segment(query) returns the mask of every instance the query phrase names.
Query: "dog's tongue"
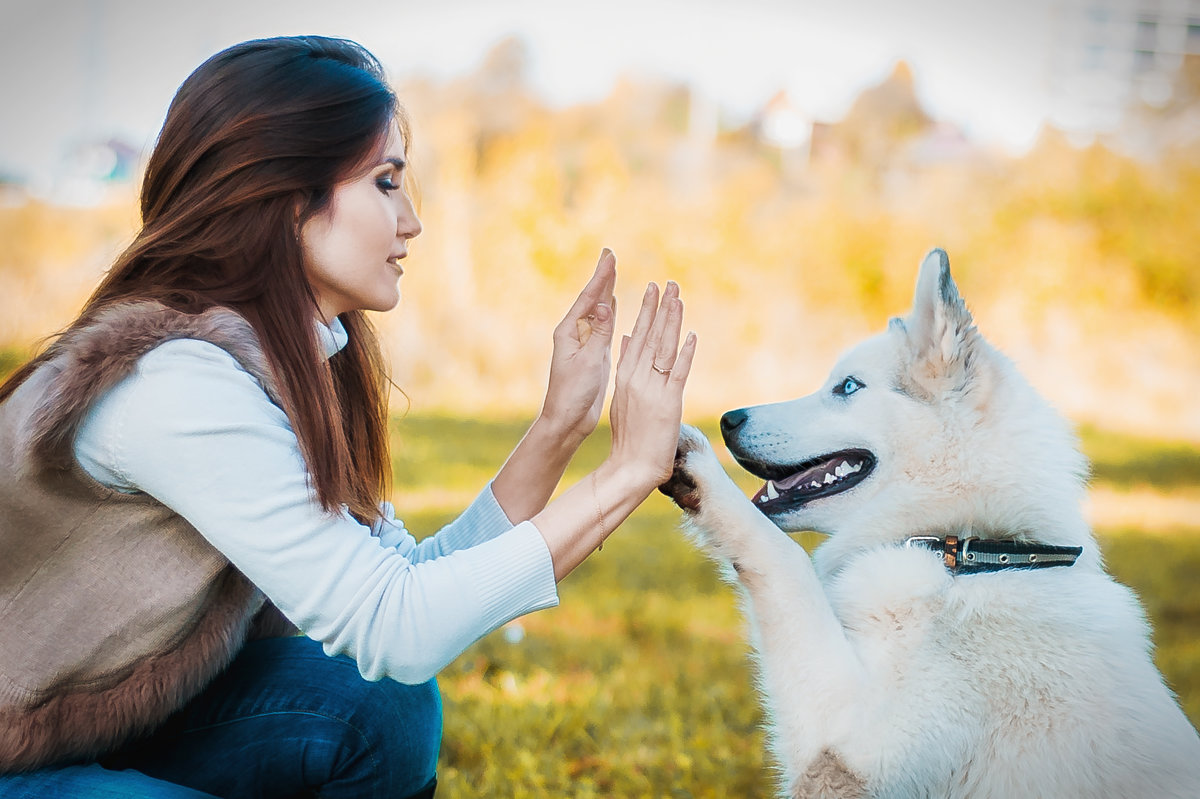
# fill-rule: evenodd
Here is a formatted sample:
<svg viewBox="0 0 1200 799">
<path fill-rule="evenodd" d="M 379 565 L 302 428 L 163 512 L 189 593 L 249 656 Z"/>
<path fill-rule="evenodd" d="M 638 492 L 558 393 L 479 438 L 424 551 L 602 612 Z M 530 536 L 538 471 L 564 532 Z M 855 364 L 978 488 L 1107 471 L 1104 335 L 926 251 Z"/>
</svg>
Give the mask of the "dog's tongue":
<svg viewBox="0 0 1200 799">
<path fill-rule="evenodd" d="M 794 474 L 775 482 L 776 488 L 780 490 L 787 490 L 803 484 L 805 485 L 813 481 L 824 482 L 825 477 L 828 472 L 827 468 L 829 464 L 822 464 Z"/>
<path fill-rule="evenodd" d="M 824 484 L 826 475 L 830 473 L 825 466 L 816 466 L 776 481 L 767 481 L 751 500 L 757 503 L 766 500 L 772 500 L 778 497 L 780 491 L 786 491 L 801 485 L 807 485 L 814 481 Z"/>
<path fill-rule="evenodd" d="M 856 452 L 845 452 L 831 455 L 824 461 L 778 480 L 768 480 L 752 500 L 756 502 L 766 502 L 778 498 L 783 491 L 798 490 L 810 494 L 842 482 L 845 479 L 862 471 L 865 466 L 869 469 L 866 459 Z"/>
</svg>

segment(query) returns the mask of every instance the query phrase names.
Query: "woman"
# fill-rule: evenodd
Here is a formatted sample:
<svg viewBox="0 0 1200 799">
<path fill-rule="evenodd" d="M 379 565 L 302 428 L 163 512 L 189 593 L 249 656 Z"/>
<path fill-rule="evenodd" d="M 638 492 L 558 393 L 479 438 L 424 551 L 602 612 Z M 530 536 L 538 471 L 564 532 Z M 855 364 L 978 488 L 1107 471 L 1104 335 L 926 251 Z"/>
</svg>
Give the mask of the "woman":
<svg viewBox="0 0 1200 799">
<path fill-rule="evenodd" d="M 555 585 L 591 553 L 670 472 L 695 336 L 679 345 L 682 310 L 676 286 L 649 287 L 617 365 L 610 456 L 586 478 L 549 502 L 571 456 L 598 422 L 610 370 L 615 260 L 606 250 L 589 282 L 557 329 L 547 394 L 540 415 L 494 479 L 457 521 L 418 545 L 386 504 L 386 382 L 376 341 L 362 311 L 395 307 L 406 244 L 422 230 L 404 186 L 409 129 L 376 59 L 352 42 L 310 36 L 244 42 L 210 58 L 180 87 L 148 165 L 141 200 L 143 228 L 69 328 L 0 390 L 0 796 L 431 796 L 442 726 L 434 674 L 474 640 L 516 616 L 558 603 Z"/>
</svg>

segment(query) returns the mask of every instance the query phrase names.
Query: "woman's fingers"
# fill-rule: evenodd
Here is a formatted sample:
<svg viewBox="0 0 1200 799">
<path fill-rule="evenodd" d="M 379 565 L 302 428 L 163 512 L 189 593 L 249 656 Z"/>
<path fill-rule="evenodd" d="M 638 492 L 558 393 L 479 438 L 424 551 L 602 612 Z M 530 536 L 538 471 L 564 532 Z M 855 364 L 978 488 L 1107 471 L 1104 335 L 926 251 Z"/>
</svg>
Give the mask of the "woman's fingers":
<svg viewBox="0 0 1200 799">
<path fill-rule="evenodd" d="M 683 312 L 682 302 L 677 295 L 667 300 L 665 310 L 662 314 L 664 321 L 657 345 L 653 353 L 653 369 L 660 374 L 671 372 L 676 361 L 682 324 Z"/>
<path fill-rule="evenodd" d="M 581 348 L 588 343 L 594 333 L 601 334 L 595 346 L 607 347 L 611 345 L 612 325 L 615 314 L 615 299 L 613 292 L 615 285 L 615 256 L 609 248 L 604 248 L 592 276 L 556 329 L 556 337 L 573 337 Z"/>
<path fill-rule="evenodd" d="M 679 286 L 670 280 L 665 289 L 660 303 L 655 307 L 655 287 L 652 283 L 647 289 L 638 318 L 630 336 L 623 337 L 617 377 L 624 380 L 643 372 L 667 376 L 673 373 L 679 348 L 684 306 L 679 298 Z"/>
<path fill-rule="evenodd" d="M 674 362 L 669 380 L 681 387 L 688 378 L 696 349 L 697 337 L 694 332 L 689 332 Z"/>
<path fill-rule="evenodd" d="M 601 302 L 596 304 L 595 309 L 586 319 L 579 321 L 588 326 L 588 336 L 580 336 L 581 346 L 586 344 L 594 333 L 597 345 L 608 353 L 615 326 L 615 314 L 613 308 L 607 303 Z"/>
<path fill-rule="evenodd" d="M 615 256 L 610 249 L 605 248 L 598 261 L 597 266 L 592 276 L 566 315 L 565 319 L 581 320 L 594 312 L 594 308 L 598 303 L 605 302 L 611 304 L 612 292 L 615 282 Z"/>
<path fill-rule="evenodd" d="M 639 360 L 647 337 L 656 315 L 655 309 L 658 301 L 658 286 L 652 282 L 647 286 L 637 318 L 625 344 L 618 366 L 618 377 L 622 379 L 628 379 Z"/>
<path fill-rule="evenodd" d="M 678 298 L 679 288 L 673 281 L 669 281 L 663 293 L 663 297 L 639 358 L 639 369 L 647 369 L 661 375 L 669 374 L 675 355 L 682 316 L 682 307 Z"/>
</svg>

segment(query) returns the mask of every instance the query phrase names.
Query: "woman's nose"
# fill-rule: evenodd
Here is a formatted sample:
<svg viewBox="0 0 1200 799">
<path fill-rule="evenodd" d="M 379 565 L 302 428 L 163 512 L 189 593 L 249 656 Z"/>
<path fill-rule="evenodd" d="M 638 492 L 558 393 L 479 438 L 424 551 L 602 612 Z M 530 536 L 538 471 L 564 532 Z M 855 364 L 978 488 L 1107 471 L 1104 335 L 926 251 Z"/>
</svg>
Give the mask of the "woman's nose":
<svg viewBox="0 0 1200 799">
<path fill-rule="evenodd" d="M 414 238 L 422 232 L 423 228 L 422 224 L 413 207 L 411 202 L 406 202 L 397 219 L 397 235 L 406 240 Z"/>
</svg>

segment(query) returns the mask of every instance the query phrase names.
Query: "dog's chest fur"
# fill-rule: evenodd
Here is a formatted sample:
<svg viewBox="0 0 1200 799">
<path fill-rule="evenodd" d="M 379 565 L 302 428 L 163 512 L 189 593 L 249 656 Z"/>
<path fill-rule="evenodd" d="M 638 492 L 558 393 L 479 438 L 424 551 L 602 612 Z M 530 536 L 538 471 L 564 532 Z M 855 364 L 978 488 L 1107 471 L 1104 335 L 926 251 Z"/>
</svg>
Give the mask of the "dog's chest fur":
<svg viewBox="0 0 1200 799">
<path fill-rule="evenodd" d="M 1137 712 L 1119 696 L 1123 686 L 1138 683 L 1126 674 L 1143 666 L 1116 658 L 1108 650 L 1115 639 L 1132 643 L 1145 634 L 1145 623 L 1127 591 L 1104 576 L 1065 568 L 1036 572 L 1020 571 L 952 577 L 931 552 L 896 547 L 865 552 L 847 561 L 841 571 L 823 578 L 827 598 L 868 673 L 861 687 L 868 704 L 883 708 L 869 737 L 879 745 L 871 753 L 845 753 L 852 769 L 874 775 L 871 795 L 903 795 L 906 786 L 942 785 L 950 796 L 972 796 L 975 786 L 1007 783 L 1014 796 L 1047 789 L 1046 776 L 1067 751 L 1110 748 L 1117 753 L 1126 742 L 1099 737 L 1087 722 L 1111 713 Z"/>
</svg>

